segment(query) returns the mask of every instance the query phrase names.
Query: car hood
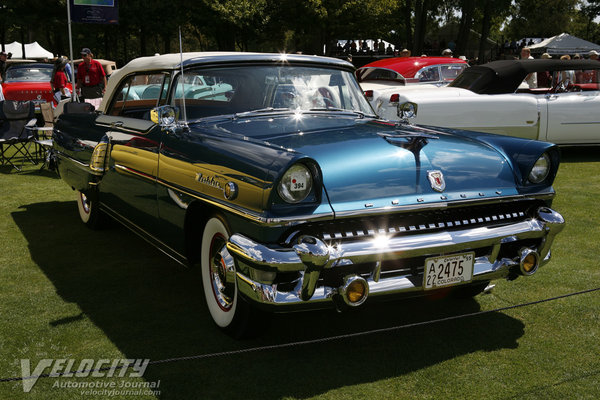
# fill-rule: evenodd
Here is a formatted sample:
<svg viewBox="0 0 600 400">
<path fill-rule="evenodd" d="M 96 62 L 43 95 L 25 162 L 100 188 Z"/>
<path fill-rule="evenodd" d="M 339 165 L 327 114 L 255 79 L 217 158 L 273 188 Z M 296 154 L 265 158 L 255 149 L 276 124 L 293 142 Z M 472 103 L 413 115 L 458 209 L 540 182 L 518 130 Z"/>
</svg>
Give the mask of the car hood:
<svg viewBox="0 0 600 400">
<path fill-rule="evenodd" d="M 252 118 L 245 120 L 232 121 L 214 126 L 221 134 L 226 131 L 261 141 L 271 146 L 277 146 L 309 157 L 318 162 L 322 172 L 324 186 L 331 205 L 335 212 L 363 210 L 367 208 L 399 207 L 405 205 L 487 198 L 516 193 L 515 179 L 510 164 L 502 155 L 489 145 L 470 138 L 429 129 L 410 126 L 396 126 L 384 121 L 343 117 L 337 118 L 306 118 L 300 123 L 294 121 L 294 128 L 290 129 L 291 117 L 281 118 Z M 436 177 L 440 180 L 435 184 Z"/>
</svg>

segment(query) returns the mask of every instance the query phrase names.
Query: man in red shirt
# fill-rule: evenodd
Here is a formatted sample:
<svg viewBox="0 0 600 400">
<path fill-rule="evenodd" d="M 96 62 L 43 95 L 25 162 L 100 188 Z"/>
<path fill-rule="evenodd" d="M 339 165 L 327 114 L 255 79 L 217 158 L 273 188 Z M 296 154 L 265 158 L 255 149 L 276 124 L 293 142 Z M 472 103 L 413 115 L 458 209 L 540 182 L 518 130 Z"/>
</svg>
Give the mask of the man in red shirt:
<svg viewBox="0 0 600 400">
<path fill-rule="evenodd" d="M 81 89 L 81 98 L 84 100 L 102 98 L 107 84 L 106 74 L 100 63 L 93 59 L 93 55 L 89 48 L 83 48 L 81 51 L 83 62 L 78 65 L 77 72 L 77 89 Z"/>
</svg>

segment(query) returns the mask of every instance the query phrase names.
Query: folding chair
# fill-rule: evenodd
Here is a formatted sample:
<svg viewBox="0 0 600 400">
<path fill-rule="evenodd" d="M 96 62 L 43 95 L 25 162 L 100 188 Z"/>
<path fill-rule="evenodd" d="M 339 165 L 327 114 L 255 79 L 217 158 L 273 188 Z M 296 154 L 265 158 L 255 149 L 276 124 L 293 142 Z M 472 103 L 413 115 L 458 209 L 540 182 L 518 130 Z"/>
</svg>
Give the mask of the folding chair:
<svg viewBox="0 0 600 400">
<path fill-rule="evenodd" d="M 34 141 L 37 146 L 36 158 L 44 160 L 40 169 L 40 170 L 44 168 L 44 166 L 48 165 L 49 169 L 52 169 L 52 164 L 53 150 L 52 152 L 53 142 L 52 137 L 54 121 L 54 114 L 53 107 L 51 102 L 49 102 L 40 104 L 40 110 L 45 125 L 36 127 L 36 137 Z"/>
<path fill-rule="evenodd" d="M 12 161 L 17 157 L 21 155 L 22 159 L 21 168 L 26 160 L 36 164 L 35 154 L 31 154 L 29 147 L 31 143 L 35 141 L 37 120 L 35 117 L 35 107 L 32 101 L 27 101 L 23 102 L 19 101 L 6 100 L 0 102 L 0 161 L 1 165 L 8 163 L 18 171 L 22 170 Z M 14 152 L 8 151 L 12 149 Z"/>
</svg>

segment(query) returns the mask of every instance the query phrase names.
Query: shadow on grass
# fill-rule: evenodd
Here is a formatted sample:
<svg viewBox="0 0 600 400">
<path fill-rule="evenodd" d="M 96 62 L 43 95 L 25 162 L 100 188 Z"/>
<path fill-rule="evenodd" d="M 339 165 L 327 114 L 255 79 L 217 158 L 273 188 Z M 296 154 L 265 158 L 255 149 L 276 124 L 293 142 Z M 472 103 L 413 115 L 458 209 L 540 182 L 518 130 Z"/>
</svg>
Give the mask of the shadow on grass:
<svg viewBox="0 0 600 400">
<path fill-rule="evenodd" d="M 0 174 L 9 175 L 7 174 L 23 175 L 38 176 L 50 178 L 55 179 L 60 179 L 59 175 L 54 171 L 48 169 L 47 165 L 42 166 L 43 161 L 40 161 L 38 165 L 31 164 L 27 164 L 21 165 L 21 163 L 19 162 L 15 164 L 22 170 L 17 170 L 12 166 L 8 164 L 0 165 Z"/>
<path fill-rule="evenodd" d="M 600 146 L 577 146 L 573 147 L 561 147 L 561 162 L 568 163 L 600 162 Z"/>
<path fill-rule="evenodd" d="M 62 329 L 89 318 L 127 358 L 149 358 L 153 361 L 306 340 L 413 323 L 478 311 L 480 306 L 475 300 L 457 301 L 448 299 L 368 304 L 354 312 L 340 314 L 333 311 L 275 315 L 269 328 L 260 338 L 239 342 L 222 334 L 213 324 L 205 307 L 198 274 L 177 264 L 121 226 L 98 232 L 89 230 L 79 222 L 75 202 L 50 202 L 26 205 L 12 216 L 27 240 L 32 258 L 53 284 L 64 301 L 77 303 L 82 313 L 66 315 L 48 322 L 50 329 Z M 239 398 L 242 393 L 245 398 L 276 399 L 289 396 L 299 398 L 315 396 L 337 388 L 399 376 L 469 353 L 517 347 L 517 339 L 523 335 L 524 327 L 520 321 L 500 313 L 490 313 L 475 317 L 322 343 L 233 355 L 151 365 L 143 377 L 149 382 L 160 380 L 161 398 Z"/>
</svg>

